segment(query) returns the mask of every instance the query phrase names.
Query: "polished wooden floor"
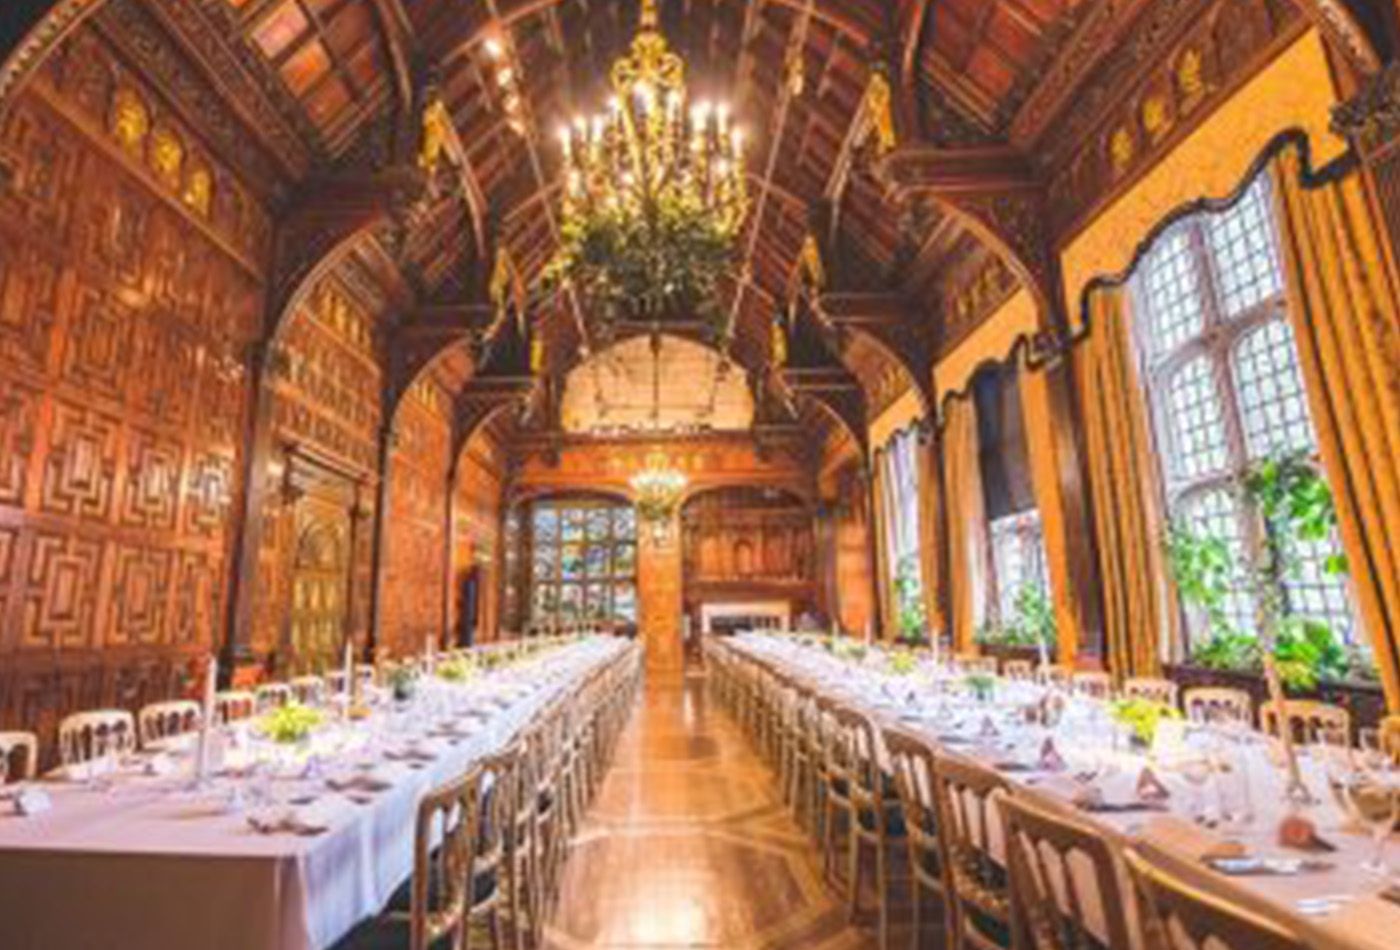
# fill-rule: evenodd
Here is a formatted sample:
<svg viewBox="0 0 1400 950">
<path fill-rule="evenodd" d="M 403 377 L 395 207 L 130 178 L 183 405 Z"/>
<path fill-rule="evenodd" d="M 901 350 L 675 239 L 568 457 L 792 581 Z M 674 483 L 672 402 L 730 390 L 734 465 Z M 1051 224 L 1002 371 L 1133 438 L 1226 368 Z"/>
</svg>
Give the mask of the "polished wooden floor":
<svg viewBox="0 0 1400 950">
<path fill-rule="evenodd" d="M 870 936 L 847 927 L 844 906 L 822 882 L 818 853 L 784 810 L 775 780 L 724 713 L 707 705 L 703 678 L 692 676 L 682 685 L 649 685 L 619 744 L 617 754 L 587 822 L 571 848 L 559 910 L 547 931 L 551 948 L 662 948 L 693 947 L 843 950 L 873 946 Z"/>
</svg>

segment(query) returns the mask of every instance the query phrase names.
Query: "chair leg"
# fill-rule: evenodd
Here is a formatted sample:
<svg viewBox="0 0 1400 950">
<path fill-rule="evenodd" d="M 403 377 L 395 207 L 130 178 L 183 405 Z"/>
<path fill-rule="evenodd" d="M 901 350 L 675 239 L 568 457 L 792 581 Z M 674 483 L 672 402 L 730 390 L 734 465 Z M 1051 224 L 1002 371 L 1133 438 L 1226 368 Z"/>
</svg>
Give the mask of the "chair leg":
<svg viewBox="0 0 1400 950">
<path fill-rule="evenodd" d="M 876 856 L 876 898 L 878 903 L 879 925 L 878 935 L 880 950 L 889 950 L 889 909 L 890 899 L 887 866 L 887 849 L 884 842 L 878 839 L 875 844 Z"/>
<path fill-rule="evenodd" d="M 847 889 L 848 897 L 848 909 L 850 920 L 854 923 L 858 918 L 860 897 L 859 892 L 861 880 L 861 863 L 860 859 L 861 849 L 861 840 L 856 828 L 856 821 L 853 815 L 849 838 L 848 877 Z"/>
</svg>

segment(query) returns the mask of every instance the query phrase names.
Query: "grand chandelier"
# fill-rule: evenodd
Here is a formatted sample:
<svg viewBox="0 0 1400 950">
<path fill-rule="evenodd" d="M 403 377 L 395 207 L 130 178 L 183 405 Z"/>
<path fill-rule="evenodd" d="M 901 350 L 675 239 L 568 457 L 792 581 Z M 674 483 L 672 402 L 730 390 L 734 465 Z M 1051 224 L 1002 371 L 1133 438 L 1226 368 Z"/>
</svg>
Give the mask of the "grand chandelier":
<svg viewBox="0 0 1400 950">
<path fill-rule="evenodd" d="M 561 246 L 546 272 L 546 281 L 581 297 L 588 317 L 604 335 L 619 320 L 657 323 L 673 319 L 714 319 L 719 314 L 718 283 L 733 265 L 735 244 L 748 208 L 743 131 L 733 124 L 728 103 L 689 102 L 683 59 L 670 49 L 660 30 L 656 0 L 642 0 L 639 30 L 628 53 L 614 62 L 607 110 L 588 118 L 579 116 L 559 131 L 564 171 Z"/>
</svg>

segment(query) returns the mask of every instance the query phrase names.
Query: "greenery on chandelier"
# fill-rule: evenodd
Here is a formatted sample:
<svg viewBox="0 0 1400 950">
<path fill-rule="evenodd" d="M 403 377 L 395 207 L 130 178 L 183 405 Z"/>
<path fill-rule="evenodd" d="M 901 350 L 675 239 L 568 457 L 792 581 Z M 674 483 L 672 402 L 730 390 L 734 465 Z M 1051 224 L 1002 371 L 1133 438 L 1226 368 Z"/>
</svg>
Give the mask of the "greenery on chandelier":
<svg viewBox="0 0 1400 950">
<path fill-rule="evenodd" d="M 1170 525 L 1163 541 L 1168 563 L 1182 601 L 1203 619 L 1208 635 L 1190 652 L 1193 663 L 1211 669 L 1260 672 L 1267 643 L 1272 645 L 1272 656 L 1283 685 L 1293 692 L 1315 689 L 1320 681 L 1373 680 L 1377 673 L 1365 651 L 1344 645 L 1326 621 L 1300 613 L 1287 596 L 1287 582 L 1302 576 L 1302 545 L 1336 543 L 1337 519 L 1331 488 L 1306 453 L 1288 453 L 1265 458 L 1246 473 L 1241 496 L 1260 526 L 1260 550 L 1245 572 L 1238 572 L 1227 540 L 1179 521 Z M 1233 627 L 1225 607 L 1239 577 L 1252 593 L 1262 637 Z M 1323 560 L 1323 570 L 1330 575 L 1342 575 L 1348 570 L 1345 556 L 1335 550 Z"/>
<path fill-rule="evenodd" d="M 561 247 L 544 274 L 544 286 L 550 290 L 573 289 L 604 343 L 608 329 L 620 321 L 653 322 L 699 319 L 721 332 L 724 315 L 720 303 L 721 280 L 731 271 L 735 256 L 732 234 L 720 221 L 683 195 L 662 193 L 646 209 L 631 209 L 588 206 L 567 219 L 561 227 Z"/>
</svg>

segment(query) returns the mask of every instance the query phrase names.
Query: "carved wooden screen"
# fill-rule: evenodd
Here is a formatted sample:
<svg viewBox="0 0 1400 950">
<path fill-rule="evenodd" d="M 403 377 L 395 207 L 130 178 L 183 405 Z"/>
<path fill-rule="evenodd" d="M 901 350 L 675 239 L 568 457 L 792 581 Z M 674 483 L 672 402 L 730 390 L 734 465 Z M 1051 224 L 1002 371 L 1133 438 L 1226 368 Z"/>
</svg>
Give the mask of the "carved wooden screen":
<svg viewBox="0 0 1400 950">
<path fill-rule="evenodd" d="M 346 627 L 347 609 L 346 597 L 350 582 L 350 525 L 347 511 L 314 499 L 303 499 L 298 505 L 299 538 L 293 567 L 292 596 L 288 626 L 289 654 L 288 670 L 297 673 L 320 673 L 337 665 L 342 655 Z"/>
<path fill-rule="evenodd" d="M 13 157 L 13 178 L 0 189 L 0 643 L 0 726 L 35 728 L 47 742 L 59 717 L 80 708 L 136 705 L 179 692 L 187 662 L 221 641 L 226 601 L 232 501 L 237 497 L 249 383 L 246 358 L 261 318 L 268 218 L 240 181 L 205 150 L 204 138 L 160 98 L 167 91 L 140 84 L 95 32 L 85 29 L 72 36 L 5 118 L 0 144 Z"/>
</svg>

